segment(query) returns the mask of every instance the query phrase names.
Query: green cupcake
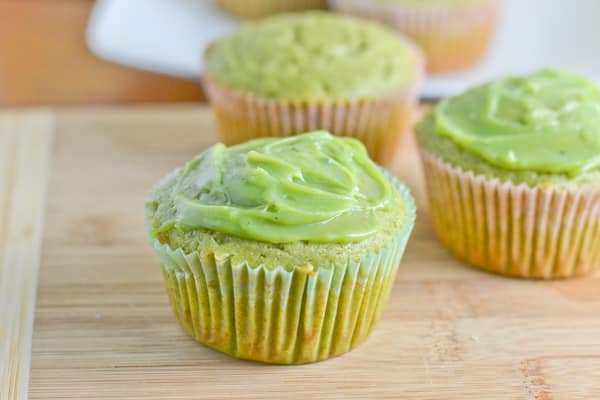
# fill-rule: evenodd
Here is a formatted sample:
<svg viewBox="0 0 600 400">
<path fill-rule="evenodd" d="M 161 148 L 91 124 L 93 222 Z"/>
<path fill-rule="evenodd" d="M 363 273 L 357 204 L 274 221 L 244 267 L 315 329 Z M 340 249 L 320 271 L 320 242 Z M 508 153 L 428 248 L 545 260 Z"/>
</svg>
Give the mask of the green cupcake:
<svg viewBox="0 0 600 400">
<path fill-rule="evenodd" d="M 417 8 L 450 8 L 454 7 L 467 6 L 483 3 L 488 0 L 371 0 L 375 3 L 392 4 L 400 4 L 405 6 L 409 6 Z"/>
<path fill-rule="evenodd" d="M 585 273 L 600 266 L 600 87 L 588 80 L 566 72 L 546 70 L 525 77 L 507 77 L 473 89 L 462 95 L 442 101 L 416 128 L 424 159 L 433 217 L 440 238 L 458 256 L 476 266 L 493 272 L 521 277 L 542 278 L 567 277 Z"/>
<path fill-rule="evenodd" d="M 216 0 L 216 3 L 223 9 L 229 13 L 238 17 L 251 19 L 264 17 L 273 14 L 288 12 L 301 11 L 315 9 L 322 9 L 326 8 L 326 0 Z"/>
<path fill-rule="evenodd" d="M 334 11 L 380 21 L 405 34 L 416 42 L 427 56 L 427 72 L 431 74 L 443 74 L 460 71 L 471 67 L 481 61 L 491 41 L 498 17 L 500 0 L 328 0 Z"/>
<path fill-rule="evenodd" d="M 417 90 L 423 71 L 423 61 L 419 51 L 413 44 L 384 26 L 364 20 L 325 12 L 308 12 L 274 16 L 258 22 L 244 25 L 235 33 L 214 43 L 206 52 L 205 59 L 204 84 L 218 123 L 223 141 L 227 144 L 236 144 L 262 136 L 287 136 L 323 128 L 339 136 L 353 136 L 365 144 L 371 157 L 382 164 L 392 161 L 402 135 L 409 127 L 417 99 Z"/>
<path fill-rule="evenodd" d="M 414 223 L 415 205 L 406 187 L 371 161 L 361 143 L 351 138 L 338 138 L 321 131 L 283 139 L 259 139 L 235 146 L 215 145 L 161 181 L 148 197 L 146 212 L 151 244 L 160 257 L 170 300 L 179 323 L 188 334 L 201 343 L 235 357 L 264 362 L 289 364 L 319 361 L 348 351 L 363 341 L 379 318 L 389 295 L 400 259 Z"/>
</svg>

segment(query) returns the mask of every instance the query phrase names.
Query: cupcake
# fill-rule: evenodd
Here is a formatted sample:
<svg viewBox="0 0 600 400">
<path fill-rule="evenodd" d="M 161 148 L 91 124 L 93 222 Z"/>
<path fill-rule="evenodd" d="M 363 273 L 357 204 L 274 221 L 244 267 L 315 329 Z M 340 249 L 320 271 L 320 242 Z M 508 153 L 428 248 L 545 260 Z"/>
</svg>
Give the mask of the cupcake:
<svg viewBox="0 0 600 400">
<path fill-rule="evenodd" d="M 415 205 L 406 187 L 370 160 L 363 145 L 353 138 L 338 138 L 322 130 L 288 138 L 264 138 L 229 147 L 218 143 L 163 179 L 149 195 L 146 205 L 146 217 L 151 245 L 160 258 L 170 301 L 176 317 L 184 331 L 201 343 L 237 358 L 272 363 L 286 364 L 315 362 L 347 352 L 365 340 L 378 320 L 388 299 L 399 263 L 415 220 Z"/>
<path fill-rule="evenodd" d="M 218 5 L 224 10 L 233 15 L 243 18 L 259 18 L 278 13 L 326 8 L 326 0 L 216 0 Z"/>
<path fill-rule="evenodd" d="M 466 69 L 478 63 L 485 53 L 495 28 L 498 11 L 498 0 L 329 0 L 329 4 L 336 11 L 370 18 L 384 22 L 412 38 L 423 50 L 427 59 L 427 71 L 433 74 L 454 72 Z"/>
<path fill-rule="evenodd" d="M 233 35 L 217 42 L 208 49 L 206 56 L 204 81 L 207 94 L 216 115 L 223 142 L 229 145 L 246 141 L 261 136 L 287 136 L 312 130 L 323 129 L 341 136 L 353 136 L 365 144 L 371 157 L 381 164 L 389 164 L 393 159 L 401 137 L 411 124 L 416 102 L 417 89 L 422 73 L 421 57 L 415 47 L 392 31 L 375 23 L 324 12 L 310 12 L 275 16 L 262 21 L 246 25 Z"/>
<path fill-rule="evenodd" d="M 470 90 L 459 96 L 442 101 L 419 123 L 416 129 L 423 159 L 432 217 L 438 236 L 454 255 L 476 267 L 499 274 L 519 277 L 544 279 L 569 277 L 587 273 L 600 266 L 600 88 L 590 81 L 567 72 L 545 70 L 525 77 L 507 77 Z"/>
</svg>

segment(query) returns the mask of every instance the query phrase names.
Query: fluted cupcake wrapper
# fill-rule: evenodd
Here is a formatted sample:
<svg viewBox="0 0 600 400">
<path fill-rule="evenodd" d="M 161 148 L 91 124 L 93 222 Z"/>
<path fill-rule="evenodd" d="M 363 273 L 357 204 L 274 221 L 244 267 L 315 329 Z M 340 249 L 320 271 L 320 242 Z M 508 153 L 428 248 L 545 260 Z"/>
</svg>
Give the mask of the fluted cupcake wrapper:
<svg viewBox="0 0 600 400">
<path fill-rule="evenodd" d="M 418 92 L 422 78 L 423 61 L 419 52 L 415 47 L 416 77 L 402 92 L 384 97 L 357 100 L 322 102 L 303 102 L 263 98 L 233 90 L 222 85 L 206 76 L 203 82 L 212 107 L 215 113 L 222 140 L 225 144 L 231 145 L 260 137 L 289 136 L 319 129 L 327 130 L 338 136 L 350 136 L 364 142 L 371 158 L 383 165 L 389 165 L 393 161 L 402 138 L 408 131 L 413 121 L 418 99 Z"/>
<path fill-rule="evenodd" d="M 498 0 L 490 0 L 475 4 L 460 7 L 438 8 L 413 7 L 395 3 L 384 3 L 368 0 L 329 0 L 330 6 L 335 10 L 343 13 L 370 18 L 383 22 L 410 37 L 423 49 L 427 60 L 427 72 L 432 73 L 442 73 L 458 71 L 469 67 L 481 60 L 488 46 L 495 27 L 498 14 Z"/>
<path fill-rule="evenodd" d="M 258 18 L 276 13 L 296 11 L 316 9 L 322 9 L 326 7 L 326 0 L 216 0 L 217 4 L 222 8 L 232 14 L 244 18 Z"/>
<path fill-rule="evenodd" d="M 600 266 L 600 190 L 563 189 L 535 187 L 492 179 L 457 168 L 445 162 L 425 149 L 421 149 L 433 223 L 440 239 L 454 255 L 478 268 L 499 274 L 527 278 L 545 279 L 570 277 L 587 273 Z"/>
<path fill-rule="evenodd" d="M 326 359 L 348 351 L 364 341 L 379 318 L 388 299 L 401 258 L 414 224 L 415 206 L 408 189 L 392 177 L 407 206 L 406 222 L 396 236 L 376 252 L 370 252 L 360 259 L 334 265 L 317 265 L 312 273 L 295 266 L 282 266 L 270 269 L 263 265 L 251 265 L 247 262 L 233 262 L 232 255 L 216 254 L 185 253 L 180 249 L 172 249 L 154 239 L 152 245 L 160 258 L 170 301 L 177 319 L 184 330 L 197 341 L 234 357 L 262 362 L 288 364 L 313 362 Z"/>
</svg>

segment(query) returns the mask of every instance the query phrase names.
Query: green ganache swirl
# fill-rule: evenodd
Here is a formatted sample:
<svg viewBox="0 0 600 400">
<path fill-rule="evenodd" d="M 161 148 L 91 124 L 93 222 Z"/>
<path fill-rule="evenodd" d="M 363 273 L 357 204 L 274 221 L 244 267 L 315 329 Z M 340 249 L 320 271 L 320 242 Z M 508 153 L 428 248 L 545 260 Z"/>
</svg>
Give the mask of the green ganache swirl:
<svg viewBox="0 0 600 400">
<path fill-rule="evenodd" d="M 326 12 L 308 12 L 279 15 L 244 25 L 233 35 L 217 42 L 209 49 L 206 59 L 206 75 L 226 86 L 262 97 L 309 101 L 349 98 L 353 99 L 374 97 L 400 91 L 414 78 L 416 67 L 414 53 L 407 43 L 392 30 L 376 23 Z"/>
<path fill-rule="evenodd" d="M 378 166 L 370 160 L 363 144 L 353 138 L 335 137 L 324 130 L 286 138 L 270 138 L 258 139 L 230 147 L 220 144 L 213 146 L 188 163 L 180 173 L 173 189 L 174 209 L 171 216 L 163 221 L 163 225 L 154 229 L 153 235 L 169 229 L 175 224 L 183 229 L 204 228 L 248 239 L 277 243 L 297 241 L 330 242 L 342 242 L 359 241 L 375 233 L 381 218 L 377 211 L 393 205 L 395 191 Z"/>
<path fill-rule="evenodd" d="M 511 170 L 523 170 L 575 176 L 600 166 L 600 88 L 592 82 L 570 73 L 551 70 L 544 70 L 526 77 L 507 77 L 473 89 L 462 95 L 442 101 L 434 110 L 433 115 L 436 133 L 451 139 L 466 150 L 480 157 L 491 165 Z"/>
</svg>

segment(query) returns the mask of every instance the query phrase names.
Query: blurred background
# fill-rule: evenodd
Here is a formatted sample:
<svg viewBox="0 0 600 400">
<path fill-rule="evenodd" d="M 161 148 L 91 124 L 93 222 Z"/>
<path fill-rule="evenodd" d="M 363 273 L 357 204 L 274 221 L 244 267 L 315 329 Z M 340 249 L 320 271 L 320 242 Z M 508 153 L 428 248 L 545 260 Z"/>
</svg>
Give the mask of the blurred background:
<svg viewBox="0 0 600 400">
<path fill-rule="evenodd" d="M 0 5 L 0 106 L 113 104 L 181 101 L 198 101 L 204 99 L 197 81 L 148 72 L 103 60 L 91 52 L 86 41 L 86 30 L 96 2 L 92 0 L 1 0 Z M 125 3 L 129 0 L 118 0 Z M 124 25 L 129 22 L 123 20 Z"/>
<path fill-rule="evenodd" d="M 210 0 L 1 0 L 0 5 L 0 106 L 65 106 L 205 101 L 201 86 L 201 52 L 210 41 L 235 29 L 241 23 L 238 18 L 222 10 Z M 482 81 L 507 73 L 524 73 L 548 66 L 569 69 L 600 81 L 600 54 L 597 41 L 600 36 L 600 0 L 506 0 L 501 2 L 496 27 L 484 56 L 477 64 L 463 71 L 435 75 L 428 78 L 422 94 L 423 98 L 434 99 L 453 94 Z"/>
</svg>

